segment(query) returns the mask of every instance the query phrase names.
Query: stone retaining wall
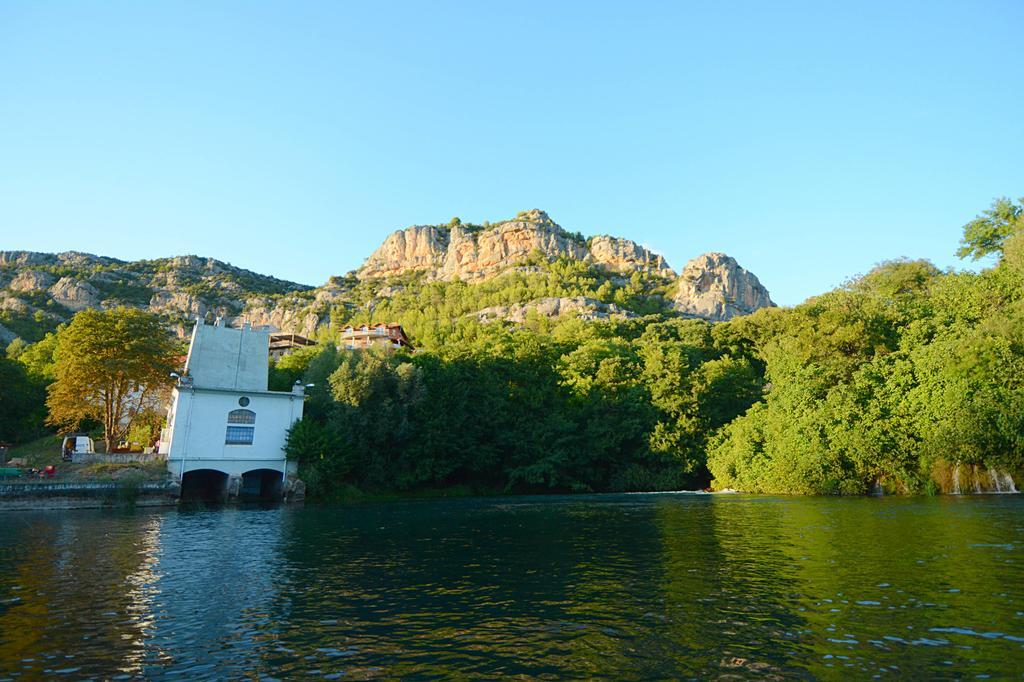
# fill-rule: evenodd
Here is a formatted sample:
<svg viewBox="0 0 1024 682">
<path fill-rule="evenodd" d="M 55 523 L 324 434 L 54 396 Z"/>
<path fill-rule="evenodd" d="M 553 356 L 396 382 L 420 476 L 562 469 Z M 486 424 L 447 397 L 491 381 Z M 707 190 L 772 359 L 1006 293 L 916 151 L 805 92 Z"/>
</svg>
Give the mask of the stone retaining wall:
<svg viewBox="0 0 1024 682">
<path fill-rule="evenodd" d="M 76 464 L 109 463 L 115 463 L 119 464 L 165 462 L 167 457 L 165 454 L 155 453 L 118 453 L 104 454 L 98 453 L 94 454 L 76 453 L 72 455 L 72 462 Z"/>
<path fill-rule="evenodd" d="M 169 481 L 149 481 L 138 483 L 112 482 L 50 482 L 0 483 L 0 511 L 6 510 L 91 508 L 123 505 L 148 506 L 173 505 L 177 503 L 180 490 L 176 483 Z"/>
</svg>

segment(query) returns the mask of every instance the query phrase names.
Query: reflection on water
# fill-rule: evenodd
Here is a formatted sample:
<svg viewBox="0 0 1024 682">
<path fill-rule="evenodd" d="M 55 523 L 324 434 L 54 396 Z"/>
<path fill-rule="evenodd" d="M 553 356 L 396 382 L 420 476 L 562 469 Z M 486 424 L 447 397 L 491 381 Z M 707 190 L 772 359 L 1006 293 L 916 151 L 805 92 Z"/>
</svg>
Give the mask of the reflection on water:
<svg viewBox="0 0 1024 682">
<path fill-rule="evenodd" d="M 0 678 L 66 676 L 74 678 L 400 677 L 421 676 L 648 679 L 662 677 L 933 677 L 1018 676 L 1024 667 L 1024 501 L 1019 496 L 958 499 L 787 499 L 739 496 L 624 495 L 413 502 L 353 507 L 179 511 L 10 513 L 0 515 Z"/>
</svg>

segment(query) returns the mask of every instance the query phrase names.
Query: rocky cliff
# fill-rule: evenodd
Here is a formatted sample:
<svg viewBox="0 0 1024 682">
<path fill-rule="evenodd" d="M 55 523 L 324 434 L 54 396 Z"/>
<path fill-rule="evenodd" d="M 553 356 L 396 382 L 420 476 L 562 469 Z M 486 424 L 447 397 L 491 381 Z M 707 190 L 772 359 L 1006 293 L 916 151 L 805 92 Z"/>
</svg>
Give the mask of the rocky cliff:
<svg viewBox="0 0 1024 682">
<path fill-rule="evenodd" d="M 636 317 L 634 313 L 613 303 L 606 303 L 587 297 L 579 296 L 575 297 L 547 297 L 523 303 L 488 307 L 472 313 L 472 316 L 482 323 L 505 321 L 519 324 L 524 323 L 531 312 L 543 317 L 556 318 L 564 316 L 570 316 L 589 321 L 615 319 L 625 319 Z"/>
<path fill-rule="evenodd" d="M 774 306 L 767 290 L 753 274 L 738 265 L 735 259 L 722 253 L 704 253 L 689 261 L 684 268 L 676 284 L 676 292 L 672 299 L 674 309 L 687 315 L 722 321 L 741 315 L 749 314 L 760 308 Z"/>
<path fill-rule="evenodd" d="M 538 254 L 547 259 L 567 258 L 581 260 L 606 270 L 621 272 L 638 271 L 668 277 L 675 276 L 662 257 L 629 240 L 605 236 L 595 237 L 588 241 L 580 235 L 567 232 L 552 220 L 544 211 L 534 209 L 519 214 L 516 218 L 489 226 L 464 226 L 460 223 L 447 226 L 415 226 L 392 233 L 356 273 L 361 280 L 390 277 L 410 272 L 424 272 L 428 279 L 447 281 L 458 279 L 465 281 L 478 281 L 500 274 Z"/>
<path fill-rule="evenodd" d="M 19 335 L 32 342 L 82 309 L 133 305 L 160 314 L 185 334 L 192 318 L 213 316 L 309 335 L 335 320 L 373 314 L 384 302 L 402 300 L 397 309 L 419 306 L 427 316 L 434 314 L 416 298 L 423 282 L 467 282 L 501 294 L 480 294 L 457 314 L 485 321 L 502 320 L 520 324 L 529 312 L 548 317 L 573 316 L 588 320 L 619 319 L 641 314 L 672 311 L 713 320 L 725 320 L 774 304 L 756 277 L 723 253 L 708 253 L 689 261 L 678 278 L 662 256 L 628 239 L 601 235 L 588 238 L 564 230 L 544 212 L 535 209 L 492 225 L 465 225 L 456 220 L 444 226 L 415 226 L 392 233 L 358 270 L 314 288 L 258 274 L 213 259 L 188 256 L 130 262 L 75 252 L 52 254 L 0 250 L 0 343 Z M 584 279 L 561 282 L 549 263 L 566 258 L 591 266 Z M 393 279 L 409 273 L 423 273 L 423 280 Z"/>
<path fill-rule="evenodd" d="M 216 260 L 189 256 L 131 262 L 74 252 L 53 254 L 19 251 L 0 251 L 0 323 L 5 327 L 0 336 L 20 335 L 32 340 L 40 334 L 70 319 L 74 313 L 87 308 L 105 309 L 125 305 L 144 308 L 187 326 L 187 320 L 209 315 L 233 319 L 242 313 L 250 301 L 269 296 L 301 296 L 312 288 L 244 270 Z"/>
</svg>

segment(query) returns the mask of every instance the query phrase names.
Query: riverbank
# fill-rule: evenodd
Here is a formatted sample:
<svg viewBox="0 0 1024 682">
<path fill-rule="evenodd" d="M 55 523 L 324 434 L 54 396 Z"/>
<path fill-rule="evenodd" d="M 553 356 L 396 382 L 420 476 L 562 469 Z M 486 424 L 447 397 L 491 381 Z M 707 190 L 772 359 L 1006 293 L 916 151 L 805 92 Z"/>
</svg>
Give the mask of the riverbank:
<svg viewBox="0 0 1024 682">
<path fill-rule="evenodd" d="M 173 506 L 178 503 L 181 488 L 172 481 L 166 479 L 157 481 L 122 480 L 118 481 L 65 481 L 55 480 L 0 482 L 0 512 L 7 511 L 81 509 L 113 507 L 142 507 Z"/>
<path fill-rule="evenodd" d="M 20 470 L 21 475 L 0 479 L 0 511 L 4 511 L 144 506 L 170 506 L 176 504 L 180 491 L 179 486 L 170 479 L 164 463 L 151 461 L 93 462 L 65 462 L 60 458 L 59 443 L 55 437 L 50 436 L 11 451 L 11 469 Z M 53 476 L 45 477 L 31 473 L 33 469 L 41 470 L 53 466 Z"/>
<path fill-rule="evenodd" d="M 576 492 L 557 490 L 538 492 L 509 491 L 501 488 L 486 488 L 463 485 L 402 491 L 365 491 L 349 484 L 341 484 L 326 492 L 314 490 L 308 501 L 315 505 L 353 505 L 424 500 L 434 500 L 476 498 L 502 498 L 511 496 L 543 498 L 547 497 L 605 495 L 729 495 L 739 494 L 762 497 L 766 496 L 792 498 L 876 498 L 881 497 L 906 499 L 940 497 L 958 497 L 1020 494 L 1011 477 L 991 480 L 1004 481 L 1001 485 L 983 486 L 977 476 L 970 485 L 947 489 L 937 486 L 914 493 L 886 490 L 880 486 L 875 486 L 869 493 L 853 494 L 812 495 L 800 493 L 767 493 L 726 488 L 718 489 L 695 489 L 632 491 L 598 491 Z"/>
</svg>

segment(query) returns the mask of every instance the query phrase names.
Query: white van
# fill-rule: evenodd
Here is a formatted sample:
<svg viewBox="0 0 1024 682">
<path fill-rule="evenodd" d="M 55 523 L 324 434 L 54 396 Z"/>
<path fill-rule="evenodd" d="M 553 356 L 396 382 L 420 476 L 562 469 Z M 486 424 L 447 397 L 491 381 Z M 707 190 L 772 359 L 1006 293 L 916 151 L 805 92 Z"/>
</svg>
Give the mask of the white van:
<svg viewBox="0 0 1024 682">
<path fill-rule="evenodd" d="M 64 437 L 61 448 L 62 455 L 66 461 L 70 459 L 69 455 L 80 454 L 92 454 L 95 452 L 94 447 L 94 442 L 90 437 L 81 435 L 72 435 Z"/>
</svg>

